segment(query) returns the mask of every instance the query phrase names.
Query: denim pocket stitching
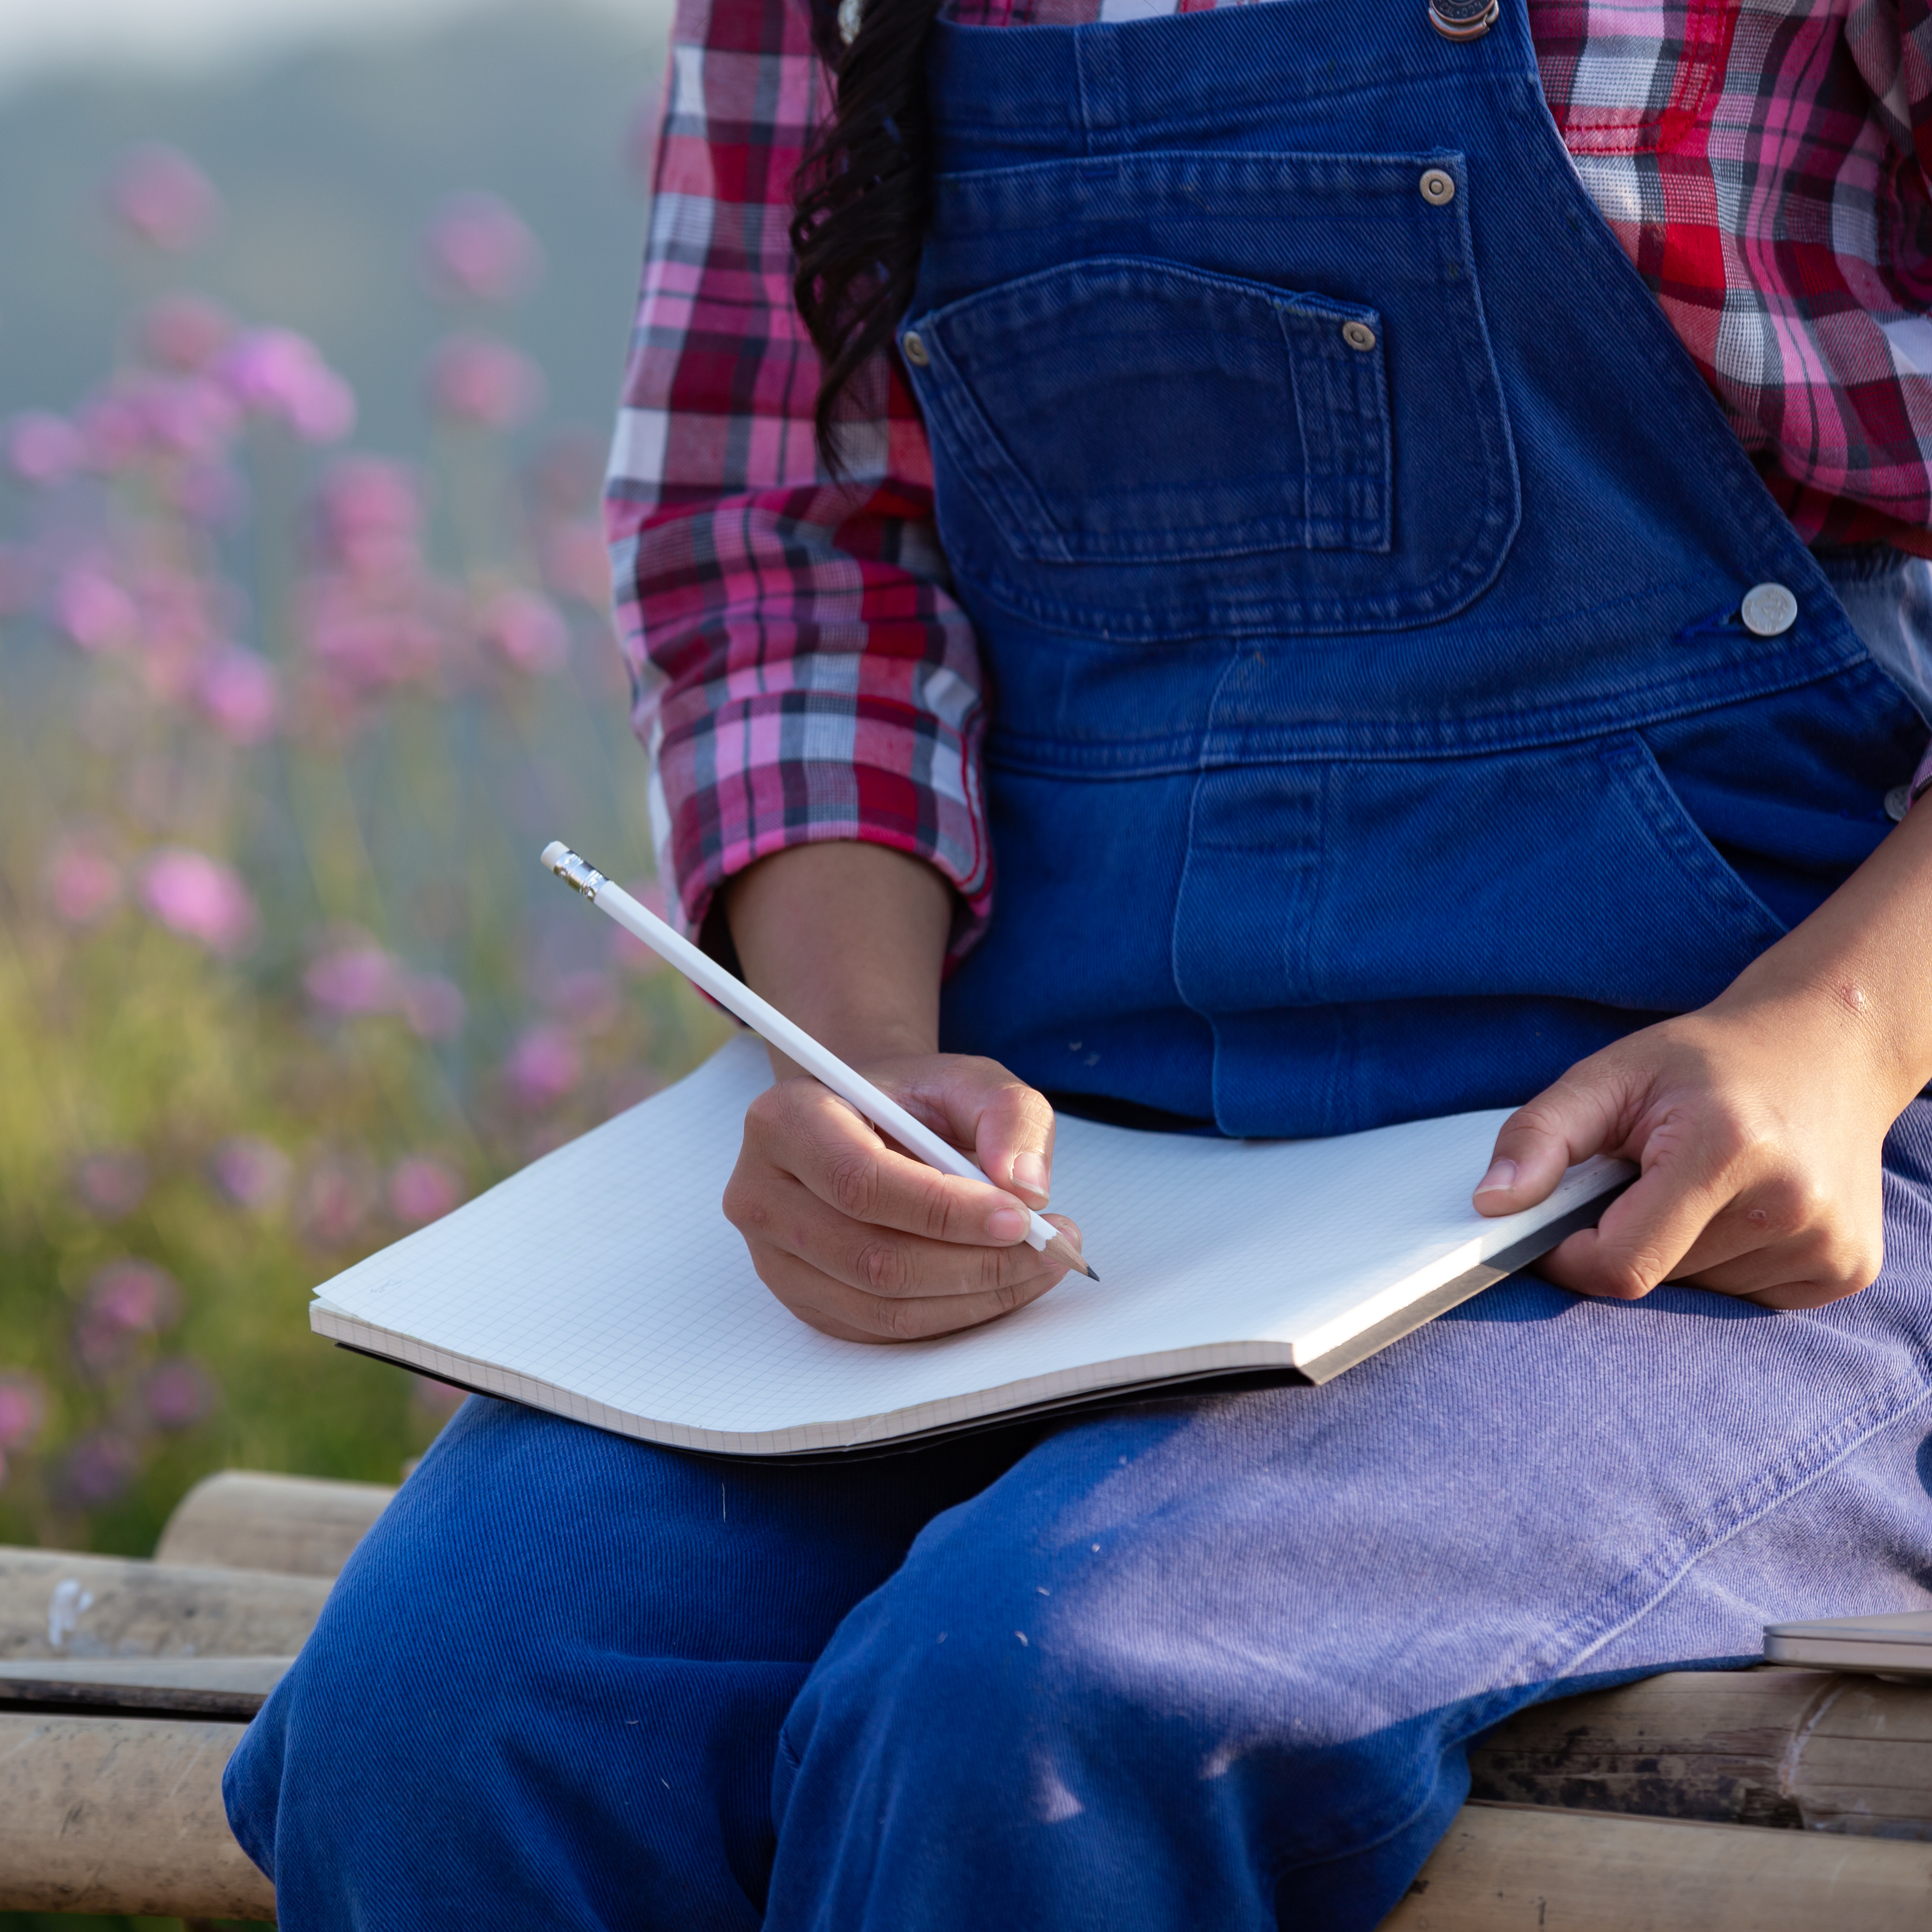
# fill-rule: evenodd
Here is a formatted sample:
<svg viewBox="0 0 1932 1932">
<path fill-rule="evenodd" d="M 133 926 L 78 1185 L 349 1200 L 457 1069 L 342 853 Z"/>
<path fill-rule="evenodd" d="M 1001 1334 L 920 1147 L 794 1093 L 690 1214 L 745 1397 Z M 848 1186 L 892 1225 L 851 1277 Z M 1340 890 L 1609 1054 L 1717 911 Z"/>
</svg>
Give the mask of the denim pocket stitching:
<svg viewBox="0 0 1932 1932">
<path fill-rule="evenodd" d="M 1731 914 L 1742 924 L 1739 939 L 1760 950 L 1785 935 L 1787 928 L 1735 871 L 1690 816 L 1664 775 L 1648 745 L 1640 736 L 1628 736 L 1611 741 L 1599 748 L 1599 759 L 1655 836 L 1660 850 L 1706 897 L 1712 910 Z"/>
<path fill-rule="evenodd" d="M 1448 150 L 1398 155 L 1178 149 L 1041 163 L 947 176 L 922 274 L 922 321 L 1000 283 L 995 263 L 1012 262 L 1006 280 L 1046 272 L 1056 258 L 994 238 L 1030 232 L 1043 206 L 1072 210 L 1057 260 L 1076 251 L 1083 227 L 1100 251 L 1155 231 L 1146 224 L 1205 209 L 1232 224 L 1244 208 L 1264 224 L 1270 207 L 1300 206 L 1303 238 L 1292 247 L 1220 250 L 1213 267 L 1234 280 L 1254 272 L 1281 296 L 1322 286 L 1322 254 L 1306 238 L 1324 206 L 1368 207 L 1388 250 L 1389 299 L 1378 290 L 1375 260 L 1356 259 L 1338 301 L 1372 302 L 1388 321 L 1390 357 L 1415 363 L 1409 376 L 1387 368 L 1378 400 L 1388 412 L 1393 487 L 1388 553 L 1300 548 L 1166 563 L 1121 556 L 1098 565 L 1015 550 L 1004 503 L 992 503 L 941 393 L 953 386 L 913 373 L 919 401 L 930 408 L 941 530 L 963 603 L 980 623 L 1016 617 L 1049 631 L 1118 644 L 1241 638 L 1282 630 L 1337 635 L 1434 623 L 1462 610 L 1497 579 L 1522 519 L 1521 484 L 1509 412 L 1478 284 L 1467 192 L 1442 208 L 1424 209 L 1414 188 L 1418 171 L 1436 165 L 1472 187 L 1466 158 Z M 1437 398 L 1422 410 L 1404 458 L 1402 394 Z M 1454 488 L 1436 488 L 1418 450 L 1454 461 Z M 1181 247 L 1144 256 L 1189 268 L 1192 260 Z"/>
<path fill-rule="evenodd" d="M 1000 282 L 921 314 L 910 324 L 932 359 L 914 384 L 922 407 L 952 432 L 957 469 L 1014 554 L 1026 561 L 1085 564 L 1192 562 L 1292 549 L 1387 552 L 1392 534 L 1393 464 L 1383 316 L 1372 306 L 1234 276 L 1210 273 L 1156 256 L 1090 256 Z M 994 307 L 1043 295 L 1083 275 L 1105 277 L 1150 298 L 1239 302 L 1271 314 L 1280 346 L 1282 385 L 1294 415 L 1294 434 L 1302 463 L 1297 514 L 1250 517 L 1234 532 L 1206 518 L 1190 541 L 1178 540 L 1171 524 L 1155 518 L 1148 529 L 1086 532 L 1069 530 L 998 433 L 948 334 L 949 328 Z M 1332 404 L 1319 417 L 1336 454 L 1317 472 L 1311 458 L 1311 396 L 1318 374 L 1331 364 L 1349 370 L 1344 354 L 1372 386 L 1368 406 L 1335 397 L 1333 382 L 1319 385 Z M 1372 347 L 1324 352 L 1314 323 L 1332 323 L 1335 332 L 1355 322 L 1372 331 Z M 1352 437 L 1342 432 L 1352 418 L 1359 425 Z"/>
</svg>

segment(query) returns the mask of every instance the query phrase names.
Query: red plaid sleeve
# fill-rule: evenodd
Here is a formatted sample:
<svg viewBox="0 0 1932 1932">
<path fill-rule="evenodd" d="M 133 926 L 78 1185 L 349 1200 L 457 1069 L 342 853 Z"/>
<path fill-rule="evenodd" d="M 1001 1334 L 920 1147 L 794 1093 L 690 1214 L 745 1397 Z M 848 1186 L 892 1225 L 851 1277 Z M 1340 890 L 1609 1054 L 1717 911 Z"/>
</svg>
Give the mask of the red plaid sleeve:
<svg viewBox="0 0 1932 1932">
<path fill-rule="evenodd" d="M 812 840 L 869 840 L 928 860 L 955 886 L 964 906 L 955 955 L 976 936 L 989 910 L 991 866 L 980 771 L 982 697 L 976 649 L 968 621 L 952 596 L 933 524 L 930 452 L 910 395 L 886 358 L 860 375 L 842 446 L 848 475 L 835 484 L 818 465 L 812 426 L 820 366 L 790 298 L 790 181 L 828 88 L 811 46 L 806 0 L 679 0 L 640 296 L 606 496 L 620 638 L 634 681 L 634 724 L 651 758 L 653 835 L 687 929 L 699 932 L 719 883 L 765 854 Z"/>
</svg>

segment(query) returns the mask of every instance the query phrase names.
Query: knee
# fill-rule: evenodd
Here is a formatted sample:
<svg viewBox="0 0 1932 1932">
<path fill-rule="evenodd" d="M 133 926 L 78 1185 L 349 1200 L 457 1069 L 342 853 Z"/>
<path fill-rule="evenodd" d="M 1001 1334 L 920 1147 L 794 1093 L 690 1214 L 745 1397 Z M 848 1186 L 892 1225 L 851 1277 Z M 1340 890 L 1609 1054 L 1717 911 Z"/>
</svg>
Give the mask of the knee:
<svg viewBox="0 0 1932 1932">
<path fill-rule="evenodd" d="M 554 1615 L 531 1616 L 528 1568 L 543 1546 L 516 1504 L 494 1512 L 489 1499 L 504 1495 L 505 1464 L 524 1452 L 527 1424 L 503 1405 L 472 1402 L 456 1419 L 358 1547 L 328 1596 L 315 1629 L 232 1757 L 223 1783 L 232 1827 L 246 1850 L 272 1876 L 294 1842 L 408 1835 L 406 1820 L 460 1796 L 484 1771 L 506 1688 L 527 1678 L 538 1663 L 531 1649 L 555 1640 Z"/>
<path fill-rule="evenodd" d="M 1165 1786 L 1190 1765 L 1198 1777 L 1203 1729 L 1175 1672 L 1162 1670 L 1161 1646 L 1150 1630 L 1124 1628 L 1118 1610 L 1083 1592 L 998 1575 L 996 1565 L 923 1565 L 916 1558 L 848 1617 L 817 1663 L 786 1719 L 778 1784 L 782 1802 L 794 1774 L 811 1766 L 840 1781 L 853 1774 L 916 1785 L 956 1811 L 978 1791 L 1046 1822 L 1065 1816 L 1097 1785 L 1138 1780 Z"/>
<path fill-rule="evenodd" d="M 848 1618 L 818 1662 L 787 1718 L 777 1796 L 784 1806 L 802 1778 L 823 1790 L 885 1781 L 968 1814 L 989 1807 L 1042 1824 L 1154 1810 L 1178 1831 L 1183 1814 L 1207 1834 L 1265 1826 L 1270 1840 L 1304 1856 L 1322 1856 L 1400 1828 L 1461 1772 L 1460 1754 L 1444 1749 L 1454 1711 L 1400 1716 L 1333 1678 L 1322 1652 L 1268 1641 L 1253 1622 L 1184 1576 L 1120 1577 L 1097 1563 L 1088 1576 L 1064 1556 L 1048 1580 L 1027 1562 L 925 1565 L 916 1558 Z"/>
<path fill-rule="evenodd" d="M 463 1733 L 490 1702 L 486 1677 L 502 1663 L 497 1646 L 482 1645 L 476 1612 L 460 1586 L 435 1586 L 419 1547 L 380 1529 L 332 1592 L 316 1628 L 231 1757 L 223 1784 L 231 1826 L 242 1845 L 272 1878 L 298 1845 L 336 1844 L 353 1861 L 356 1840 L 395 1834 L 429 1792 L 446 1792 L 476 1762 L 473 1740 Z"/>
</svg>

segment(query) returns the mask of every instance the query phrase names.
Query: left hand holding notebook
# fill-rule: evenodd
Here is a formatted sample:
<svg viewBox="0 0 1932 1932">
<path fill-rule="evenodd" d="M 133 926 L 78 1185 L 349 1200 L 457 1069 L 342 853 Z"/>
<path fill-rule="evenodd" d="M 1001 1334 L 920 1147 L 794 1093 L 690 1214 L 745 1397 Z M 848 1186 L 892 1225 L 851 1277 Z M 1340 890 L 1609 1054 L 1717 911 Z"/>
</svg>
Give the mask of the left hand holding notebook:
<svg viewBox="0 0 1932 1932">
<path fill-rule="evenodd" d="M 1829 1015 L 1736 1008 L 1722 1001 L 1643 1030 L 1585 1059 L 1506 1123 L 1497 1140 L 1496 1166 L 1474 1199 L 1480 1212 L 1514 1212 L 1540 1198 L 1568 1164 L 1599 1151 L 1640 1164 L 1641 1178 L 1605 1211 L 1600 1226 L 1573 1234 L 1538 1264 L 1545 1277 L 1576 1293 L 1636 1300 L 1668 1280 L 1786 1310 L 1819 1306 L 1867 1286 L 1884 1259 L 1880 1175 L 1882 1143 L 1897 1110 L 1858 1074 Z"/>
<path fill-rule="evenodd" d="M 1538 1264 L 1545 1276 L 1576 1292 L 1634 1299 L 1670 1280 L 1786 1310 L 1816 1307 L 1859 1291 L 1875 1279 L 1882 1263 L 1882 1147 L 1892 1124 L 1932 1077 L 1932 978 L 1924 964 L 1932 941 L 1932 812 L 1922 806 L 1908 814 L 1849 881 L 1703 1008 L 1637 1031 L 1582 1060 L 1506 1122 L 1474 1204 L 1485 1214 L 1520 1211 L 1541 1198 L 1565 1165 L 1601 1153 L 1640 1164 L 1640 1178 L 1603 1214 L 1600 1226 L 1571 1236 Z"/>
</svg>

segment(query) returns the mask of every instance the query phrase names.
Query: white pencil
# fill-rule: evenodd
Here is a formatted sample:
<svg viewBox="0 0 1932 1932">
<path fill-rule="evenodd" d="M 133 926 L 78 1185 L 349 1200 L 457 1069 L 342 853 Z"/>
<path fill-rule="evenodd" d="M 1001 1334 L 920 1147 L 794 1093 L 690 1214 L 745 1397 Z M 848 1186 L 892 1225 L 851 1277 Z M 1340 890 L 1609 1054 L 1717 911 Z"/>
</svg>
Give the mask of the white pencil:
<svg viewBox="0 0 1932 1932">
<path fill-rule="evenodd" d="M 988 1180 L 980 1168 L 638 902 L 560 842 L 552 842 L 542 853 L 542 863 L 760 1035 L 926 1163 L 962 1178 Z M 1036 1211 L 1032 1211 L 1025 1241 L 1050 1258 L 1097 1280 L 1097 1276 L 1070 1240 Z"/>
</svg>

